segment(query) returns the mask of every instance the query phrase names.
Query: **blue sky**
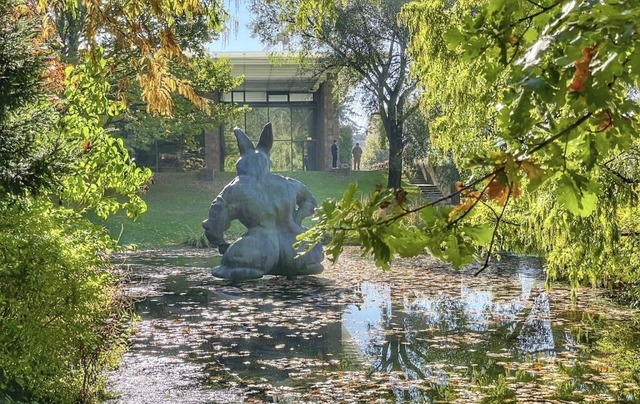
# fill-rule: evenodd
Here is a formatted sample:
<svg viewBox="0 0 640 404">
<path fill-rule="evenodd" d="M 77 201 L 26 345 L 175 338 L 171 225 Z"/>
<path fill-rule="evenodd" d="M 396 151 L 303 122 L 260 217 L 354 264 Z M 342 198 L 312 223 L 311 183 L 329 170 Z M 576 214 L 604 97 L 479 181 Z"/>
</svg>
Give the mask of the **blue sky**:
<svg viewBox="0 0 640 404">
<path fill-rule="evenodd" d="M 227 0 L 223 3 L 230 14 L 238 23 L 237 31 L 231 30 L 225 34 L 226 38 L 222 38 L 206 46 L 210 52 L 254 51 L 259 51 L 264 50 L 264 47 L 258 39 L 251 37 L 251 31 L 250 27 L 251 21 L 251 14 L 248 8 L 247 0 Z"/>
</svg>

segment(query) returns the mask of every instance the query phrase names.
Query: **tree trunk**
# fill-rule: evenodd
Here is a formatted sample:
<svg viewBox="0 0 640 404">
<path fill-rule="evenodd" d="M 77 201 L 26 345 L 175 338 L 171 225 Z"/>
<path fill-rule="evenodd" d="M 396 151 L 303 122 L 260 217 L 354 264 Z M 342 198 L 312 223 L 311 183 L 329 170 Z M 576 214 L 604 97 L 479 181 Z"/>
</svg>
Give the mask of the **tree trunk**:
<svg viewBox="0 0 640 404">
<path fill-rule="evenodd" d="M 69 11 L 62 12 L 58 17 L 57 23 L 57 28 L 62 37 L 63 46 L 62 57 L 64 62 L 74 64 L 78 64 L 80 60 L 80 45 L 83 40 L 84 30 L 84 22 L 86 15 L 86 8 L 84 5 L 80 5 L 76 11 L 75 14 Z"/>
<path fill-rule="evenodd" d="M 403 144 L 402 121 L 396 120 L 396 115 L 390 113 L 384 125 L 389 145 L 389 156 L 388 179 L 387 188 L 391 188 L 396 189 L 401 187 L 401 181 L 403 161 L 402 160 Z"/>
</svg>

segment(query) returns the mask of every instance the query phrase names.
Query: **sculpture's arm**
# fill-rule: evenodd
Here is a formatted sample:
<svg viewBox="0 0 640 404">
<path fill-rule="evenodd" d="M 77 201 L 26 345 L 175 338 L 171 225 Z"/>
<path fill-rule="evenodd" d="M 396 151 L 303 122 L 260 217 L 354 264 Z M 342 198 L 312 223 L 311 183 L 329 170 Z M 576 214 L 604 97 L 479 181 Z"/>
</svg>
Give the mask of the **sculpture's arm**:
<svg viewBox="0 0 640 404">
<path fill-rule="evenodd" d="M 303 219 L 313 214 L 314 210 L 318 207 L 317 202 L 313 196 L 304 184 L 297 182 L 297 187 L 296 200 L 297 208 L 294 214 L 294 220 L 297 224 L 301 225 Z"/>
<path fill-rule="evenodd" d="M 222 195 L 218 195 L 212 203 L 209 210 L 209 216 L 207 220 L 203 221 L 203 226 L 205 230 L 205 235 L 207 239 L 212 245 L 219 246 L 228 245 L 224 238 L 224 233 L 230 226 L 232 218 L 230 209 Z"/>
</svg>

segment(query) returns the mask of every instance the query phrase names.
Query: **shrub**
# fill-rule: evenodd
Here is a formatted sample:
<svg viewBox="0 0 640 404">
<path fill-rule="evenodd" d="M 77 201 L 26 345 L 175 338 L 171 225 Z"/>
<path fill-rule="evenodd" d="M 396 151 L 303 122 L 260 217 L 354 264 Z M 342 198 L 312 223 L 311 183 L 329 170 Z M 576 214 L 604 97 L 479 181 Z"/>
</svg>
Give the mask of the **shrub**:
<svg viewBox="0 0 640 404">
<path fill-rule="evenodd" d="M 111 271 L 103 252 L 113 246 L 102 230 L 88 222 L 72 211 L 41 200 L 37 200 L 27 205 L 7 205 L 0 207 L 0 280 L 0 390 L 0 400 L 36 401 L 64 403 L 93 401 L 102 388 L 100 378 L 104 370 L 118 358 L 124 349 L 127 323 L 123 304 L 117 301 L 116 279 Z"/>
</svg>

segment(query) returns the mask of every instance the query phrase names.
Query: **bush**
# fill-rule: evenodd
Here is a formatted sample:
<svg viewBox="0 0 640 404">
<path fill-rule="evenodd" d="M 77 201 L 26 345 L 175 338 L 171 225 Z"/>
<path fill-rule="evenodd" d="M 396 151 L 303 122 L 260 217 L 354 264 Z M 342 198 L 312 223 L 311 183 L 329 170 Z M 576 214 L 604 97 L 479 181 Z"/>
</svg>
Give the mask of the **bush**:
<svg viewBox="0 0 640 404">
<path fill-rule="evenodd" d="M 127 321 L 125 306 L 117 300 L 115 279 L 103 253 L 113 246 L 102 230 L 71 211 L 41 200 L 37 200 L 28 205 L 7 205 L 0 208 L 0 283 L 0 400 L 34 401 L 64 403 L 95 401 L 103 386 L 100 380 L 102 372 L 119 358 L 125 346 Z"/>
</svg>

